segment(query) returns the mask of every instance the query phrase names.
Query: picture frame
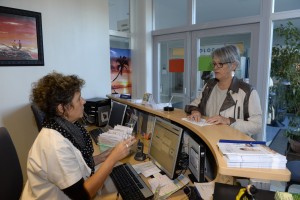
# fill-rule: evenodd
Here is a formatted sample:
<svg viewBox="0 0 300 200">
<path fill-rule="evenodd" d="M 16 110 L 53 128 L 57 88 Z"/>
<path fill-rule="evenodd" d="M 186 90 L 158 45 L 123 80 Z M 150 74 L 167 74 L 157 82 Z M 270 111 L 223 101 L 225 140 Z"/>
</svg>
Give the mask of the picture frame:
<svg viewBox="0 0 300 200">
<path fill-rule="evenodd" d="M 152 101 L 153 95 L 150 93 L 144 93 L 142 101 L 142 104 L 150 104 Z"/>
<path fill-rule="evenodd" d="M 110 116 L 110 108 L 111 110 L 110 106 L 100 106 L 102 107 L 98 107 L 98 124 L 96 125 L 101 126 L 103 126 L 107 124 Z"/>
<path fill-rule="evenodd" d="M 0 66 L 44 66 L 43 42 L 42 35 L 42 24 L 41 13 L 13 8 L 11 8 L 0 6 Z"/>
</svg>

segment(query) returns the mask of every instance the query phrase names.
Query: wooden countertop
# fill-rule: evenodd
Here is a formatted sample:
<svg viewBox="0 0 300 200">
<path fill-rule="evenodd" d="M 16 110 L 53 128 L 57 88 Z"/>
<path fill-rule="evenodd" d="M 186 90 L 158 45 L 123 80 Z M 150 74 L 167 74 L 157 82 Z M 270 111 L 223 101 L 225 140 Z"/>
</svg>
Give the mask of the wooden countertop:
<svg viewBox="0 0 300 200">
<path fill-rule="evenodd" d="M 186 117 L 186 113 L 181 109 L 176 109 L 173 111 L 167 112 L 169 111 L 157 110 L 153 109 L 150 105 L 143 105 L 139 103 L 135 103 L 135 100 L 130 100 L 122 99 L 108 95 L 106 96 L 111 99 L 128 105 L 139 110 L 147 112 L 160 117 L 166 118 L 179 124 L 188 129 L 196 134 L 204 141 L 211 151 L 216 161 L 217 167 L 217 171 L 218 175 L 240 177 L 252 178 L 270 180 L 282 181 L 286 181 L 286 182 L 290 180 L 291 174 L 288 169 L 276 169 L 244 168 L 234 168 L 228 167 L 222 155 L 217 146 L 218 141 L 221 139 L 249 140 L 253 140 L 252 138 L 233 128 L 229 126 L 225 125 L 213 125 L 200 127 L 191 123 L 182 120 L 182 118 Z"/>
</svg>

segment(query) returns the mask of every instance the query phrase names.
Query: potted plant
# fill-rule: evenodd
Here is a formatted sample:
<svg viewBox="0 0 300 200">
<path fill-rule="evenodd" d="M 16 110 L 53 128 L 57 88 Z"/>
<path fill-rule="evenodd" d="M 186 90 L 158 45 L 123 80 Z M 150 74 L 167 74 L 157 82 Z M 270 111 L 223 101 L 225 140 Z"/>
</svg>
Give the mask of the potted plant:
<svg viewBox="0 0 300 200">
<path fill-rule="evenodd" d="M 290 147 L 294 152 L 300 153 L 300 119 L 298 116 L 296 119 L 296 117 L 291 120 L 289 124 L 289 128 L 287 130 L 285 134 L 288 138 L 289 139 Z"/>
<path fill-rule="evenodd" d="M 278 43 L 273 46 L 272 49 L 271 76 L 273 80 L 274 84 L 273 89 L 276 95 L 275 108 L 280 111 L 284 110 L 283 116 L 289 115 L 289 127 L 286 133 L 286 135 L 289 139 L 292 149 L 292 142 L 294 145 L 294 141 L 298 141 L 299 145 L 300 146 L 300 78 L 300 30 L 294 26 L 292 22 L 287 22 L 286 25 L 281 24 L 280 26 L 274 29 L 274 33 L 278 39 Z M 277 116 L 283 113 L 278 112 Z"/>
</svg>

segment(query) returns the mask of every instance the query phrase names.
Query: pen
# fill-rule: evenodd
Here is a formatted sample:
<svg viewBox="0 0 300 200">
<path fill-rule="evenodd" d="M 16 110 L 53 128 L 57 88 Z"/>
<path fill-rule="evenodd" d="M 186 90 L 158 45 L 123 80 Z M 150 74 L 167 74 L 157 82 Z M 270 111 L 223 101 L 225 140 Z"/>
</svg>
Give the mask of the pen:
<svg viewBox="0 0 300 200">
<path fill-rule="evenodd" d="M 170 107 L 171 101 L 172 103 L 173 96 L 172 94 L 170 101 L 169 99 L 168 107 Z"/>
</svg>

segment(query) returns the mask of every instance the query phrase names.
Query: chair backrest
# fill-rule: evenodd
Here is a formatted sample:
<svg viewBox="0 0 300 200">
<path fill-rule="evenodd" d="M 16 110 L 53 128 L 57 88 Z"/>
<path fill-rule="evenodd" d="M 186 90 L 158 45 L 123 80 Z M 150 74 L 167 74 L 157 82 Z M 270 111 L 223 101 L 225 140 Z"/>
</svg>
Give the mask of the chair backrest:
<svg viewBox="0 0 300 200">
<path fill-rule="evenodd" d="M 32 104 L 31 103 L 31 108 L 34 115 L 35 119 L 38 129 L 39 132 L 42 128 L 42 124 L 44 120 L 45 114 L 36 106 L 38 105 Z"/>
<path fill-rule="evenodd" d="M 22 192 L 23 184 L 23 178 L 21 168 L 15 147 L 7 129 L 4 127 L 0 127 L 0 175 L 1 179 L 0 184 L 0 199 L 19 200 L 20 196 Z"/>
</svg>

